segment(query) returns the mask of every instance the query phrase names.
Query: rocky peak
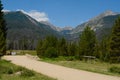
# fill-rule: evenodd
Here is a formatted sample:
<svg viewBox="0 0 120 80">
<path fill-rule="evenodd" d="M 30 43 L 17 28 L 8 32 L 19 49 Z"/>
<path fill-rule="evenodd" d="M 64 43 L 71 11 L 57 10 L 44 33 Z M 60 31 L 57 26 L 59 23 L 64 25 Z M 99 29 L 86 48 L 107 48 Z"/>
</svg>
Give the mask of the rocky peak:
<svg viewBox="0 0 120 80">
<path fill-rule="evenodd" d="M 107 16 L 115 15 L 119 14 L 115 12 L 110 11 L 112 10 L 108 10 L 95 17 L 90 20 L 89 21 L 94 23 L 103 18 Z"/>
<path fill-rule="evenodd" d="M 101 14 L 101 17 L 103 17 L 111 15 L 116 15 L 117 13 L 110 11 L 112 10 L 108 10 L 104 12 Z"/>
<path fill-rule="evenodd" d="M 73 28 L 69 26 L 65 26 L 67 27 L 62 28 L 62 30 L 72 30 Z"/>
</svg>

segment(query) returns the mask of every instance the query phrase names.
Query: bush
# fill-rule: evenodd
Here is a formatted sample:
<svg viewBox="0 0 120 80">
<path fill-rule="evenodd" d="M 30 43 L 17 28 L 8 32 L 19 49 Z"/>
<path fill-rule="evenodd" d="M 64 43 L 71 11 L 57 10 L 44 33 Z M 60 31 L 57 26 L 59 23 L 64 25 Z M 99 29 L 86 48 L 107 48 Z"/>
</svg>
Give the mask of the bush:
<svg viewBox="0 0 120 80">
<path fill-rule="evenodd" d="M 21 72 L 21 76 L 24 77 L 31 77 L 35 75 L 35 73 L 33 71 L 29 70 L 24 70 Z"/>
<path fill-rule="evenodd" d="M 17 67 L 16 71 L 22 71 L 26 69 L 23 67 Z"/>
<path fill-rule="evenodd" d="M 0 75 L 0 80 L 2 79 L 1 74 Z"/>
<path fill-rule="evenodd" d="M 45 56 L 43 57 L 54 58 L 58 57 L 57 50 L 53 47 L 49 47 L 45 52 Z"/>
<path fill-rule="evenodd" d="M 12 67 L 8 67 L 1 65 L 0 66 L 0 74 L 13 74 L 14 71 Z"/>
<path fill-rule="evenodd" d="M 68 61 L 72 61 L 75 60 L 75 57 L 73 56 L 68 56 L 70 57 L 66 57 L 67 62 Z"/>
<path fill-rule="evenodd" d="M 7 73 L 8 74 L 13 74 L 14 72 L 13 68 L 11 67 L 12 68 L 8 68 Z"/>
<path fill-rule="evenodd" d="M 117 73 L 120 74 L 120 67 L 114 66 L 113 66 L 109 68 L 109 71 L 113 73 Z"/>
<path fill-rule="evenodd" d="M 0 74 L 5 73 L 7 68 L 4 67 L 0 65 Z"/>
</svg>

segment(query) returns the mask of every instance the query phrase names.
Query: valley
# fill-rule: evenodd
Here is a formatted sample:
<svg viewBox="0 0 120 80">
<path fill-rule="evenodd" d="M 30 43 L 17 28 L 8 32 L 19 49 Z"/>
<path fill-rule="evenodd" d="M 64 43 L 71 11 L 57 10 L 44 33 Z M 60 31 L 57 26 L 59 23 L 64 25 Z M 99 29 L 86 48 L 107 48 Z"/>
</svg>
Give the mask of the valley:
<svg viewBox="0 0 120 80">
<path fill-rule="evenodd" d="M 120 12 L 119 5 L 120 1 L 103 1 L 101 2 L 96 0 L 92 1 L 80 0 L 49 0 L 20 0 L 22 1 L 14 0 L 13 1 L 7 0 L 0 0 L 0 80 L 120 80 Z"/>
</svg>

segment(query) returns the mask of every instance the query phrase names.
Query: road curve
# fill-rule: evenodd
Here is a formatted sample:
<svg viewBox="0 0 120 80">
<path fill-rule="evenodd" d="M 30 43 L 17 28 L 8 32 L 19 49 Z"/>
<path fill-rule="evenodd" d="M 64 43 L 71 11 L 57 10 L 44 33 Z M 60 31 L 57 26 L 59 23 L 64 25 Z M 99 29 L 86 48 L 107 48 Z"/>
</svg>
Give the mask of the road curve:
<svg viewBox="0 0 120 80">
<path fill-rule="evenodd" d="M 48 76 L 51 77 L 55 78 L 59 80 L 120 80 L 120 77 L 117 77 L 105 75 L 96 73 L 89 72 L 80 70 L 73 69 L 60 66 L 52 64 L 39 61 L 34 60 L 29 58 L 25 56 L 4 56 L 3 58 L 7 60 L 9 60 L 13 63 L 17 65 L 25 67 L 31 70 L 33 70 L 37 72 Z"/>
</svg>

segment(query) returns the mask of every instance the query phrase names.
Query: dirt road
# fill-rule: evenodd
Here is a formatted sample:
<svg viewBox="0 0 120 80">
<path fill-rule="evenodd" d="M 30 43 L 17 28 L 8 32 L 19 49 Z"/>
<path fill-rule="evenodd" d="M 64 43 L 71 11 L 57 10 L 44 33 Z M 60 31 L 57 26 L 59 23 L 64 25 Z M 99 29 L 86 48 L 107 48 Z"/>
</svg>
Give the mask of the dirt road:
<svg viewBox="0 0 120 80">
<path fill-rule="evenodd" d="M 79 70 L 73 69 L 60 66 L 47 63 L 39 61 L 34 60 L 29 58 L 25 56 L 5 56 L 4 59 L 9 60 L 13 63 L 27 68 L 35 71 L 39 73 L 41 73 L 48 76 L 55 78 L 59 80 L 120 80 L 120 77 L 116 77 L 105 75 L 95 73 Z"/>
</svg>

